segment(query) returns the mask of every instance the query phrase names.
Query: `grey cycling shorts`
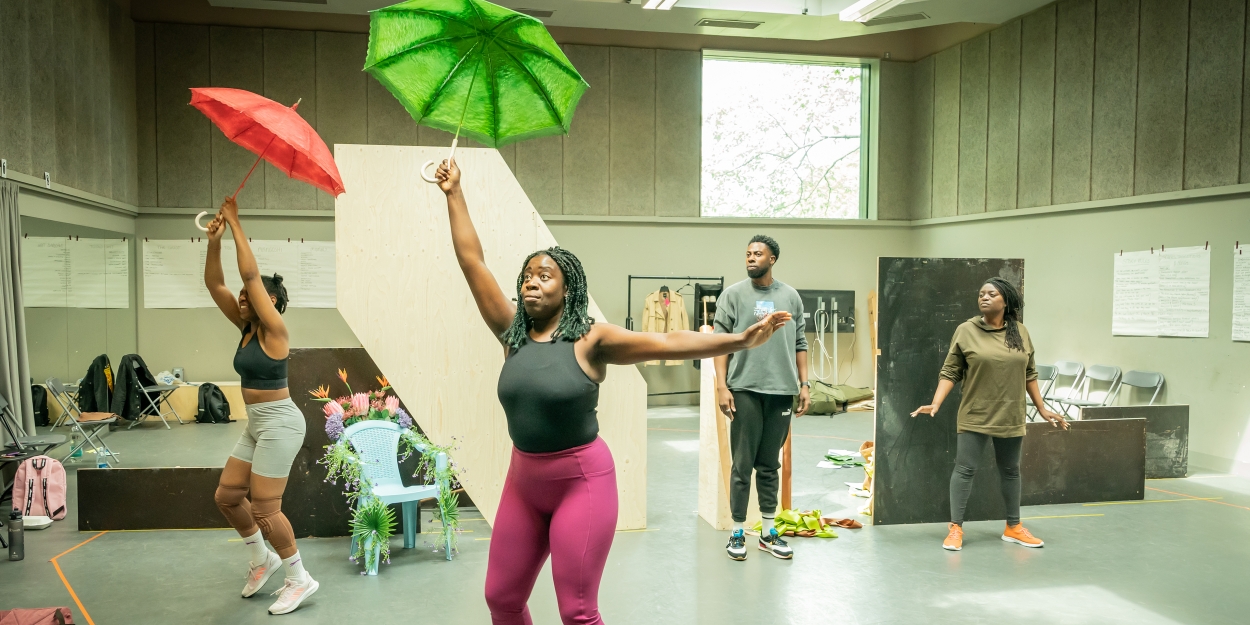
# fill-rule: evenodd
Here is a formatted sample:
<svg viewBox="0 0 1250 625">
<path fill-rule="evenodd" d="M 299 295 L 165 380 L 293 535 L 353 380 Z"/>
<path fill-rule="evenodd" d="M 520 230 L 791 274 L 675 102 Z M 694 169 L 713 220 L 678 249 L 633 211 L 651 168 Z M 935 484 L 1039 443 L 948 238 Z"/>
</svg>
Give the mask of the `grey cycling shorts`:
<svg viewBox="0 0 1250 625">
<path fill-rule="evenodd" d="M 281 400 L 247 405 L 248 424 L 235 447 L 231 456 L 252 464 L 251 473 L 272 478 L 288 478 L 294 459 L 304 443 L 306 426 L 303 414 L 289 397 Z"/>
</svg>

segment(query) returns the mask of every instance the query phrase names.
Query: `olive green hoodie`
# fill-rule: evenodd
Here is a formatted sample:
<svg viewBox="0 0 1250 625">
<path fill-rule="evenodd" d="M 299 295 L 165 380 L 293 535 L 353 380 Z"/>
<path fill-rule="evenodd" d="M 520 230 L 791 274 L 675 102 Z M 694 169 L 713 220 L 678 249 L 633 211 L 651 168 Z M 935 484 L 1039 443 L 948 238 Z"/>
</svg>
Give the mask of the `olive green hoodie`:
<svg viewBox="0 0 1250 625">
<path fill-rule="evenodd" d="M 1005 343 L 1006 326 L 996 329 L 985 323 L 979 315 L 959 325 L 954 334 L 940 377 L 957 383 L 962 381 L 962 397 L 958 411 L 957 426 L 959 432 L 977 432 L 1000 438 L 1021 436 L 1025 435 L 1026 383 L 1037 378 L 1034 359 L 1034 349 L 1027 330 L 1023 324 L 1017 324 L 1025 351 L 1010 350 Z"/>
</svg>

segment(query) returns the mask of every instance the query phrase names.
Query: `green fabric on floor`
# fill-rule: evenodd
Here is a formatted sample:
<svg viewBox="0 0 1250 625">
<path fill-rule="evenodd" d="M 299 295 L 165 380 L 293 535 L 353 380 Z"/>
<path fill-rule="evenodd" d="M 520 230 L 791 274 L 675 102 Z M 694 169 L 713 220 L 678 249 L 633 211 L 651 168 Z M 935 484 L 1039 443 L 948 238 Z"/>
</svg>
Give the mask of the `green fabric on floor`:
<svg viewBox="0 0 1250 625">
<path fill-rule="evenodd" d="M 839 536 L 829 528 L 833 526 L 821 524 L 821 510 L 804 511 L 792 510 L 781 510 L 774 519 L 774 526 L 779 534 L 785 535 L 789 532 L 794 532 L 794 536 L 826 538 L 836 538 Z M 757 522 L 750 528 L 757 532 L 762 532 L 762 522 Z"/>
</svg>

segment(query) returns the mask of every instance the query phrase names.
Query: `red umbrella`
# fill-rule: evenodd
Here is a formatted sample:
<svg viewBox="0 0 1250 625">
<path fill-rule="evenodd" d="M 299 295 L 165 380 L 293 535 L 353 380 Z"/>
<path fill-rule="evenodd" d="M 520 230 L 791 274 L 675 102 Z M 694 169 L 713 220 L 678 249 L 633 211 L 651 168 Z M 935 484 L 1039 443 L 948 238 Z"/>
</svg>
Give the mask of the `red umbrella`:
<svg viewBox="0 0 1250 625">
<path fill-rule="evenodd" d="M 292 178 L 306 182 L 336 197 L 345 190 L 331 152 L 322 139 L 296 111 L 299 101 L 289 107 L 248 91 L 229 88 L 192 88 L 191 104 L 203 113 L 232 141 L 259 155 L 258 159 L 232 197 L 237 196 L 261 159 L 266 160 Z"/>
</svg>

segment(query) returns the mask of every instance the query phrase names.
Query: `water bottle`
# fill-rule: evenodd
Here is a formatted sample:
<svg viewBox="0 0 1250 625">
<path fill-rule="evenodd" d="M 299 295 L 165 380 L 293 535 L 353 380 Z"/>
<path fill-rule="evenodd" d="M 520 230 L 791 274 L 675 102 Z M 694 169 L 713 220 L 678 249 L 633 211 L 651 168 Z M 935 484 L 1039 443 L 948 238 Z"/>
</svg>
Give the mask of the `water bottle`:
<svg viewBox="0 0 1250 625">
<path fill-rule="evenodd" d="M 8 522 L 8 538 L 9 550 L 8 559 L 11 561 L 19 561 L 24 559 L 24 548 L 23 525 L 22 515 L 20 510 L 15 509 L 11 511 Z"/>
<path fill-rule="evenodd" d="M 71 456 L 71 459 L 77 459 L 82 457 L 83 453 L 80 446 L 79 448 L 80 438 L 76 430 L 72 435 L 71 448 L 77 448 Z"/>
</svg>

